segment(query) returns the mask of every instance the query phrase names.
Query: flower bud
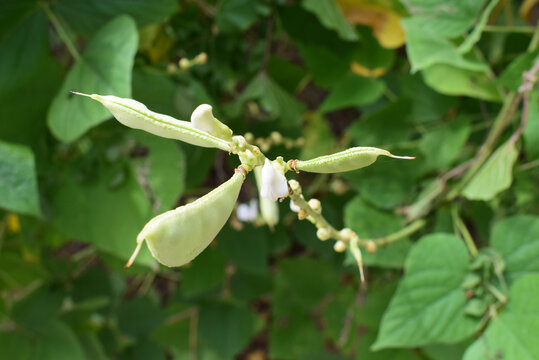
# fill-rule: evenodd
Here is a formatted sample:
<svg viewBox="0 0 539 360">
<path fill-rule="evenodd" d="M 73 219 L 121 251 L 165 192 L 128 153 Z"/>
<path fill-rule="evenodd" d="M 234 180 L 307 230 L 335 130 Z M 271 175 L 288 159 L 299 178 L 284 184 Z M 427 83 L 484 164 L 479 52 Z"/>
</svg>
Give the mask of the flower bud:
<svg viewBox="0 0 539 360">
<path fill-rule="evenodd" d="M 318 238 L 322 241 L 324 241 L 328 240 L 331 236 L 330 232 L 328 228 L 319 228 L 316 234 Z"/>
<path fill-rule="evenodd" d="M 366 244 L 366 249 L 369 253 L 373 253 L 376 252 L 377 248 L 377 246 L 375 242 L 371 240 L 368 240 Z"/>
<path fill-rule="evenodd" d="M 317 199 L 313 198 L 308 201 L 309 206 L 316 212 L 320 214 L 322 210 L 322 207 L 320 201 Z"/>
<path fill-rule="evenodd" d="M 347 248 L 347 244 L 344 242 L 340 240 L 338 240 L 334 245 L 334 249 L 335 251 L 341 253 L 339 252 L 344 252 Z"/>
</svg>

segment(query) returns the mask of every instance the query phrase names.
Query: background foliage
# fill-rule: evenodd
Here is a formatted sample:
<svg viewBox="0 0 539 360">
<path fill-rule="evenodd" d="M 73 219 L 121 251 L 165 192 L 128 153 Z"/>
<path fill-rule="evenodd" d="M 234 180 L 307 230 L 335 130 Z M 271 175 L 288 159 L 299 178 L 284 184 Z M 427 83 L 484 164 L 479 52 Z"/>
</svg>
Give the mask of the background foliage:
<svg viewBox="0 0 539 360">
<path fill-rule="evenodd" d="M 537 1 L 347 0 L 223 0 L 217 1 L 179 0 L 1 0 L 0 13 L 0 357 L 7 359 L 325 359 L 535 359 L 539 351 L 536 336 L 539 332 L 539 191 L 539 106 L 537 89 L 518 93 L 523 73 L 533 67 L 538 55 Z M 122 268 L 135 245 L 136 234 L 150 217 L 205 193 L 227 179 L 235 165 L 226 154 L 159 138 L 120 126 L 101 105 L 71 95 L 68 90 L 131 97 L 146 104 L 150 109 L 187 120 L 198 103 L 212 103 L 215 114 L 238 133 L 251 132 L 267 155 L 306 159 L 355 145 L 384 147 L 396 154 L 418 156 L 413 162 L 382 159 L 369 168 L 336 176 L 299 174 L 307 194 L 322 199 L 324 214 L 335 227 L 349 226 L 363 238 L 381 238 L 415 222 L 416 227 L 397 241 L 366 255 L 368 288 L 359 287 L 357 270 L 349 255 L 335 253 L 330 243 L 318 241 L 313 227 L 289 214 L 287 201 L 281 205 L 281 222 L 273 229 L 238 221 L 234 216 L 212 245 L 188 266 L 176 270 L 157 266 L 145 249 L 131 269 Z M 243 203 L 258 195 L 252 178 L 239 195 Z M 270 132 L 279 131 L 286 141 L 271 147 Z M 520 138 L 520 117 L 529 121 Z"/>
</svg>

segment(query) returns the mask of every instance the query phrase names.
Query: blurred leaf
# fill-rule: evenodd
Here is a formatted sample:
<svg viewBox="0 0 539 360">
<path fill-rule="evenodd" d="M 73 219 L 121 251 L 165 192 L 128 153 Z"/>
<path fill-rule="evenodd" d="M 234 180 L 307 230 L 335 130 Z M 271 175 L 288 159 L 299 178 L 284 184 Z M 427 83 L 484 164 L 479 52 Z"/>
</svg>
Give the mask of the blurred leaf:
<svg viewBox="0 0 539 360">
<path fill-rule="evenodd" d="M 451 165 L 457 158 L 465 144 L 471 132 L 470 120 L 465 116 L 459 116 L 446 123 L 445 123 L 431 131 L 426 133 L 421 139 L 419 144 L 419 148 L 422 152 L 426 160 L 426 165 L 431 169 L 442 169 Z"/>
<path fill-rule="evenodd" d="M 146 157 L 133 159 L 132 163 L 135 173 L 150 197 L 153 201 L 153 209 L 155 213 L 160 213 L 174 208 L 178 199 L 185 189 L 185 156 L 183 151 L 176 142 L 155 136 L 155 135 L 139 131 L 132 131 L 130 134 L 132 138 L 148 148 L 149 153 Z"/>
<path fill-rule="evenodd" d="M 48 35 L 46 30 L 47 26 L 46 17 L 42 11 L 36 11 L 25 17 L 9 34 L 4 41 L 0 42 L 0 94 L 7 92 L 36 75 L 36 71 L 48 52 Z"/>
<path fill-rule="evenodd" d="M 471 200 L 483 200 L 485 201 L 493 199 L 498 193 L 509 188 L 512 182 L 512 170 L 518 155 L 518 151 L 515 147 L 514 142 L 510 141 L 499 147 L 484 164 L 467 185 L 464 189 L 462 193 L 465 197 Z"/>
<path fill-rule="evenodd" d="M 387 72 L 394 62 L 395 58 L 395 51 L 381 47 L 368 28 L 361 28 L 360 32 L 362 40 L 354 56 L 354 61 L 351 65 L 351 71 L 359 75 L 371 77 L 378 77 Z M 366 71 L 368 75 L 363 74 L 361 71 Z"/>
<path fill-rule="evenodd" d="M 270 114 L 271 119 L 279 119 L 282 126 L 290 128 L 301 124 L 302 120 L 302 115 L 306 107 L 285 91 L 263 72 L 253 78 L 238 100 L 241 103 L 249 99 L 258 101 L 262 110 Z"/>
<path fill-rule="evenodd" d="M 393 214 L 374 209 L 361 200 L 360 196 L 357 196 L 348 202 L 344 210 L 344 218 L 345 226 L 350 228 L 358 234 L 359 238 L 372 239 L 386 236 L 403 228 L 403 220 Z M 378 248 L 375 253 L 363 252 L 363 261 L 366 266 L 377 266 L 394 268 L 398 268 L 402 267 L 406 258 L 407 254 L 411 247 L 411 243 L 406 237 L 396 242 L 383 247 Z"/>
<path fill-rule="evenodd" d="M 440 93 L 448 95 L 462 95 L 490 101 L 500 101 L 501 97 L 493 81 L 489 79 L 484 72 L 471 71 L 444 64 L 436 64 L 424 69 L 422 73 L 425 83 Z"/>
<path fill-rule="evenodd" d="M 319 111 L 324 112 L 328 112 L 347 107 L 355 107 L 371 103 L 378 99 L 383 94 L 385 87 L 384 83 L 379 80 L 364 77 L 353 74 L 349 74 L 344 78 L 333 86 L 329 94 L 320 107 Z"/>
<path fill-rule="evenodd" d="M 90 243 L 101 250 L 115 255 L 126 261 L 130 256 L 135 247 L 137 234 L 151 217 L 151 209 L 146 197 L 133 175 L 129 172 L 120 172 L 111 168 L 105 168 L 98 172 L 98 178 L 88 182 L 78 181 L 76 173 L 68 172 L 59 178 L 60 183 L 53 196 L 51 203 L 53 213 L 52 222 L 55 227 L 67 237 L 76 239 Z M 140 254 L 135 262 L 144 265 L 156 264 L 144 246 Z M 110 181 L 116 178 L 125 176 L 123 182 L 116 187 L 112 187 Z"/>
<path fill-rule="evenodd" d="M 277 317 L 294 313 L 297 310 L 307 311 L 318 304 L 323 298 L 327 294 L 337 289 L 339 285 L 339 281 L 336 272 L 328 263 L 318 259 L 300 257 L 298 258 L 283 259 L 279 262 L 277 272 L 275 276 L 274 313 Z"/>
<path fill-rule="evenodd" d="M 4 359 L 17 360 L 28 360 L 31 358 L 32 348 L 32 344 L 30 339 L 24 336 L 21 332 L 9 331 L 0 331 L 0 358 Z"/>
<path fill-rule="evenodd" d="M 133 98 L 143 103 L 153 111 L 175 117 L 181 115 L 176 108 L 175 103 L 175 97 L 178 91 L 178 85 L 168 76 L 155 72 L 149 67 L 134 69 L 132 82 L 133 84 Z M 183 120 L 189 120 L 188 118 Z"/>
<path fill-rule="evenodd" d="M 521 55 L 514 60 L 509 64 L 498 78 L 497 81 L 502 85 L 506 87 L 512 91 L 517 91 L 520 86 L 522 85 L 523 79 L 522 77 L 524 72 L 530 70 L 538 59 L 539 53 L 539 49 L 535 49 L 537 50 L 531 52 L 527 52 Z"/>
<path fill-rule="evenodd" d="M 24 146 L 12 144 L 0 141 L 0 207 L 6 209 L 13 211 L 36 216 L 40 216 L 41 212 L 39 202 L 39 198 L 36 175 L 35 171 L 34 156 L 31 150 Z"/>
<path fill-rule="evenodd" d="M 372 329 L 378 329 L 381 323 L 382 317 L 385 311 L 388 307 L 391 299 L 395 292 L 399 281 L 393 281 L 386 284 L 375 284 L 370 285 L 369 292 L 366 296 L 365 303 L 355 311 L 354 318 L 357 323 L 364 325 Z"/>
<path fill-rule="evenodd" d="M 0 13 L 0 42 L 2 41 L 4 36 L 12 30 L 12 29 L 17 23 L 31 12 L 38 0 L 23 0 L 15 1 L 3 0 L 1 6 L 2 4 L 2 10 Z"/>
<path fill-rule="evenodd" d="M 301 80 L 306 76 L 306 72 L 303 68 L 298 65 L 280 57 L 275 56 L 271 55 L 270 58 L 267 69 L 269 76 L 277 82 L 286 91 L 293 94 L 296 90 Z"/>
<path fill-rule="evenodd" d="M 413 117 L 414 121 L 419 123 L 428 122 L 440 119 L 453 107 L 457 104 L 457 99 L 440 94 L 434 91 L 424 83 L 422 77 L 418 74 L 415 75 L 403 74 L 399 76 L 399 84 L 403 97 L 410 100 L 413 108 Z"/>
<path fill-rule="evenodd" d="M 59 0 L 54 3 L 55 9 L 69 25 L 72 29 L 81 34 L 88 35 L 93 33 L 114 17 L 121 15 L 129 15 L 134 19 L 139 27 L 154 23 L 161 22 L 166 18 L 178 10 L 178 3 L 174 0 L 154 0 L 150 1 L 142 0 Z"/>
<path fill-rule="evenodd" d="M 539 158 L 539 91 L 532 91 L 530 95 L 528 106 L 528 123 L 525 128 L 523 133 L 524 141 L 524 149 L 528 160 L 536 159 Z"/>
<path fill-rule="evenodd" d="M 218 236 L 218 246 L 222 248 L 227 257 L 231 261 L 240 269 L 253 274 L 263 274 L 267 273 L 268 255 L 268 241 L 267 234 L 263 228 L 255 228 L 247 223 L 241 231 L 236 231 L 229 227 L 222 230 Z"/>
<path fill-rule="evenodd" d="M 121 304 L 117 311 L 118 323 L 118 327 L 123 333 L 133 337 L 139 337 L 151 332 L 159 327 L 165 318 L 165 315 L 157 302 L 147 297 L 141 297 L 141 296 L 132 299 Z"/>
<path fill-rule="evenodd" d="M 397 360 L 419 360 L 420 358 L 412 350 L 404 349 L 388 349 L 373 351 L 371 346 L 375 342 L 376 338 L 376 330 L 369 329 L 366 333 L 362 335 L 359 344 L 359 350 L 356 355 L 356 360 L 384 360 L 388 359 Z"/>
<path fill-rule="evenodd" d="M 510 290 L 509 301 L 501 313 L 491 319 L 485 333 L 468 348 L 464 356 L 463 360 L 474 360 L 491 359 L 500 355 L 507 359 L 534 359 L 539 352 L 539 344 L 536 340 L 536 335 L 539 330 L 539 307 L 536 299 L 539 294 L 539 274 L 528 274 L 515 281 Z"/>
<path fill-rule="evenodd" d="M 199 332 L 200 338 L 224 360 L 234 359 L 237 354 L 248 344 L 256 329 L 256 316 L 249 308 L 235 306 L 227 303 L 209 303 L 200 307 L 199 312 Z"/>
<path fill-rule="evenodd" d="M 273 320 L 269 336 L 269 354 L 271 358 L 287 360 L 294 360 L 313 353 L 318 353 L 322 351 L 324 342 L 321 332 L 318 331 L 313 321 L 308 315 L 299 313 L 293 313 L 289 316 L 282 318 L 277 317 Z M 312 357 L 308 356 L 309 360 Z"/>
<path fill-rule="evenodd" d="M 164 349 L 160 347 L 156 344 L 152 342 L 148 341 L 144 339 L 144 340 L 137 342 L 132 346 L 126 349 L 118 359 L 121 360 L 144 360 L 148 359 L 157 360 L 167 360 L 167 355 Z"/>
<path fill-rule="evenodd" d="M 381 109 L 363 116 L 357 121 L 353 122 L 351 126 L 347 129 L 347 132 L 357 146 L 370 146 L 381 147 L 401 142 L 407 141 L 411 135 L 412 130 L 411 117 L 412 105 L 410 101 L 406 100 L 399 100 L 390 103 Z"/>
<path fill-rule="evenodd" d="M 226 258 L 220 249 L 215 249 L 210 247 L 204 251 L 192 261 L 189 267 L 185 267 L 182 271 L 183 279 L 180 290 L 183 295 L 187 297 L 194 297 L 216 289 L 221 285 L 225 278 L 225 272 Z"/>
<path fill-rule="evenodd" d="M 300 53 L 313 78 L 313 82 L 321 88 L 328 89 L 341 83 L 348 72 L 350 67 L 348 58 L 347 60 L 345 56 L 340 56 L 325 46 L 309 45 L 301 45 L 299 48 Z"/>
<path fill-rule="evenodd" d="M 80 96 L 75 96 L 68 91 L 73 90 L 90 94 L 109 94 L 122 97 L 131 97 L 131 73 L 138 40 L 135 24 L 132 19 L 126 16 L 121 16 L 111 21 L 97 32 L 88 44 L 82 56 L 70 70 L 60 90 L 53 101 L 49 110 L 47 118 L 48 126 L 56 137 L 66 143 L 76 139 L 89 129 L 111 117 L 110 112 L 99 103 Z"/>
<path fill-rule="evenodd" d="M 54 319 L 62 304 L 63 298 L 63 294 L 57 292 L 53 292 L 47 289 L 40 288 L 14 304 L 11 313 L 11 318 L 20 326 L 25 329 L 40 333 L 40 332 L 47 333 L 49 329 L 49 324 L 58 321 Z"/>
<path fill-rule="evenodd" d="M 5 251 L 5 250 L 0 253 L 0 290 L 14 290 L 28 285 L 35 281 L 43 280 L 48 275 L 41 265 L 29 262 L 24 260 L 21 255 L 12 251 Z"/>
<path fill-rule="evenodd" d="M 317 114 L 315 114 L 306 119 L 306 123 L 303 132 L 303 136 L 305 140 L 305 144 L 302 148 L 299 158 L 307 160 L 320 156 L 330 154 L 334 150 L 335 138 L 328 124 L 328 122 L 324 117 Z"/>
<path fill-rule="evenodd" d="M 302 5 L 304 8 L 316 15 L 318 19 L 324 26 L 337 32 L 342 39 L 350 41 L 358 40 L 358 36 L 355 32 L 354 28 L 350 25 L 344 17 L 340 9 L 334 0 L 303 0 Z"/>
<path fill-rule="evenodd" d="M 467 250 L 460 239 L 454 235 L 439 233 L 423 236 L 412 249 L 406 261 L 404 278 L 400 282 L 396 292 L 382 320 L 380 331 L 373 350 L 392 347 L 415 347 L 437 342 L 450 343 L 457 342 L 473 334 L 479 322 L 465 315 L 464 310 L 467 302 L 465 291 L 459 286 L 468 272 L 469 263 Z"/>
<path fill-rule="evenodd" d="M 47 360 L 86 360 L 85 356 L 76 336 L 71 329 L 61 322 L 56 320 L 54 320 L 46 324 L 46 330 L 38 338 L 34 348 L 33 358 Z"/>
<path fill-rule="evenodd" d="M 429 345 L 422 347 L 422 351 L 432 360 L 459 360 L 463 359 L 464 353 L 470 342 L 471 341 L 465 341 L 460 343 L 454 344 L 437 344 Z"/>
<path fill-rule="evenodd" d="M 506 264 L 506 268 L 507 276 L 512 280 L 525 275 L 539 273 L 539 219 L 537 216 L 525 215 L 517 215 L 499 221 L 493 228 L 490 241 L 491 246 L 501 254 Z"/>
<path fill-rule="evenodd" d="M 273 282 L 272 275 L 266 271 L 266 274 L 262 275 L 254 274 L 240 269 L 235 272 L 230 285 L 233 296 L 238 299 L 246 301 L 251 301 L 271 292 L 273 289 Z"/>
<path fill-rule="evenodd" d="M 256 8 L 251 0 L 221 0 L 219 4 L 216 17 L 217 28 L 224 33 L 230 33 L 243 31 L 252 25 L 257 18 L 257 13 Z"/>
<path fill-rule="evenodd" d="M 91 333 L 85 333 L 83 334 L 77 334 L 78 336 L 79 343 L 81 346 L 85 355 L 85 360 L 107 360 L 110 358 L 106 354 L 104 348 L 95 334 Z"/>
</svg>

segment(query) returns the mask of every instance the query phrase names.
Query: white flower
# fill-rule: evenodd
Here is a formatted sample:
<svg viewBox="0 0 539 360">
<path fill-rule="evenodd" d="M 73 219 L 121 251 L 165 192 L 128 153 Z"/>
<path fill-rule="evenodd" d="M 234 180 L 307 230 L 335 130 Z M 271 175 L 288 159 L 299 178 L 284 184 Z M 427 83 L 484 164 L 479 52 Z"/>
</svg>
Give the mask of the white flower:
<svg viewBox="0 0 539 360">
<path fill-rule="evenodd" d="M 256 220 L 258 215 L 258 205 L 257 200 L 253 198 L 253 199 L 250 200 L 249 204 L 246 203 L 238 205 L 236 212 L 236 215 L 239 220 L 243 222 L 251 222 Z"/>
<path fill-rule="evenodd" d="M 262 169 L 262 177 L 260 193 L 262 197 L 268 198 L 273 201 L 275 201 L 280 198 L 288 194 L 288 186 L 287 181 L 285 177 L 282 172 L 278 171 L 266 157 L 265 163 Z"/>
<path fill-rule="evenodd" d="M 299 212 L 301 208 L 291 199 L 290 200 L 290 210 L 297 213 Z M 302 199 L 304 198 L 303 195 L 300 195 Z"/>
</svg>

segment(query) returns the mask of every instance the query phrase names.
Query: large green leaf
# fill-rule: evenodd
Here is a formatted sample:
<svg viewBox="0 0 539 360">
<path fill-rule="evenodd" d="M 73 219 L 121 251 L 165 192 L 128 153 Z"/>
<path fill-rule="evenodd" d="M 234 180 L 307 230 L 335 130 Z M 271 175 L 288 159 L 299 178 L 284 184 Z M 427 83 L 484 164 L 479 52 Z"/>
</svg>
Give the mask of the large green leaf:
<svg viewBox="0 0 539 360">
<path fill-rule="evenodd" d="M 467 251 L 462 241 L 454 235 L 439 233 L 423 236 L 412 249 L 406 261 L 404 278 L 400 282 L 397 290 L 383 318 L 378 338 L 372 348 L 377 349 L 396 347 L 415 347 L 433 343 L 452 343 L 457 342 L 473 334 L 478 324 L 477 320 L 467 316 L 465 310 L 467 300 L 465 291 L 459 287 L 468 272 L 469 261 Z"/>
<path fill-rule="evenodd" d="M 74 90 L 90 94 L 95 93 L 127 97 L 131 97 L 131 74 L 133 63 L 133 58 L 137 48 L 138 36 L 134 21 L 126 16 L 120 16 L 110 22 L 98 31 L 88 44 L 82 56 L 70 70 L 60 90 L 53 101 L 49 110 L 47 118 L 48 126 L 56 137 L 61 140 L 67 142 L 75 140 L 92 127 L 111 117 L 110 112 L 100 104 L 79 96 L 74 96 L 68 92 Z"/>
<path fill-rule="evenodd" d="M 63 323 L 57 320 L 54 320 L 46 325 L 47 330 L 43 332 L 36 342 L 34 352 L 34 358 L 42 360 L 86 360 L 82 349 L 74 332 L 67 326 Z"/>
<path fill-rule="evenodd" d="M 539 217 L 528 215 L 520 215 L 500 220 L 493 228 L 490 242 L 492 247 L 498 251 L 502 256 L 506 264 L 507 276 L 513 279 L 529 273 L 539 273 Z"/>
<path fill-rule="evenodd" d="M 347 107 L 355 107 L 371 103 L 378 99 L 384 92 L 385 86 L 383 82 L 376 79 L 368 78 L 353 74 L 349 74 L 332 87 L 328 96 L 321 105 L 319 110 L 322 112 L 328 112 Z"/>
<path fill-rule="evenodd" d="M 256 315 L 249 309 L 245 307 L 241 307 L 226 303 L 210 303 L 200 307 L 199 312 L 199 333 L 200 337 L 204 343 L 218 354 L 222 360 L 232 359 L 248 344 L 256 329 Z"/>
<path fill-rule="evenodd" d="M 153 0 L 151 1 L 143 0 L 60 0 L 54 3 L 55 9 L 59 14 L 76 32 L 84 34 L 92 34 L 108 21 L 117 16 L 125 14 L 131 16 L 136 22 L 138 26 L 143 26 L 163 21 L 166 18 L 178 10 L 178 2 L 174 0 Z"/>
<path fill-rule="evenodd" d="M 518 154 L 513 141 L 508 141 L 507 143 L 499 147 L 496 151 L 487 161 L 475 175 L 463 190 L 463 195 L 470 200 L 491 200 L 500 192 L 510 187 L 512 180 L 512 170 Z"/>
<path fill-rule="evenodd" d="M 217 26 L 219 30 L 225 33 L 230 33 L 243 31 L 253 24 L 257 17 L 256 5 L 253 5 L 254 1 L 248 0 L 223 0 L 220 1 L 216 17 Z"/>
<path fill-rule="evenodd" d="M 403 225 L 403 219 L 398 217 L 391 213 L 378 210 L 368 205 L 358 196 L 347 203 L 344 212 L 344 220 L 345 226 L 350 228 L 356 232 L 359 237 L 369 239 L 383 237 L 388 235 L 401 229 Z M 405 238 L 397 242 L 380 248 L 375 253 L 364 252 L 363 257 L 364 264 L 370 266 L 377 266 L 394 268 L 398 268 L 402 267 L 411 246 L 409 239 Z"/>
<path fill-rule="evenodd" d="M 31 350 L 31 340 L 23 335 L 22 333 L 13 331 L 0 331 L 0 356 L 2 359 L 21 360 L 29 360 L 31 357 L 32 348 Z"/>
<path fill-rule="evenodd" d="M 31 150 L 24 146 L 12 144 L 0 141 L 0 207 L 11 211 L 38 216 L 41 212 L 39 202 L 39 198 L 36 175 L 35 171 L 34 156 Z"/>
<path fill-rule="evenodd" d="M 0 94 L 4 93 L 22 83 L 35 76 L 36 71 L 43 59 L 48 54 L 48 39 L 46 18 L 43 12 L 39 11 L 35 11 L 20 22 L 0 45 Z"/>
<path fill-rule="evenodd" d="M 426 160 L 426 165 L 431 169 L 445 168 L 451 165 L 458 156 L 470 134 L 471 130 L 470 121 L 468 117 L 464 116 L 460 116 L 425 134 L 419 144 L 419 148 L 422 152 Z"/>
<path fill-rule="evenodd" d="M 324 26 L 337 32 L 342 39 L 351 41 L 358 40 L 358 36 L 355 32 L 354 29 L 346 19 L 337 4 L 334 0 L 303 0 L 302 4 L 304 8 L 313 13 L 317 16 L 319 20 Z"/>
<path fill-rule="evenodd" d="M 52 199 L 52 224 L 67 237 L 91 243 L 101 250 L 115 255 L 124 260 L 128 259 L 135 247 L 137 234 L 151 217 L 152 212 L 146 196 L 132 173 L 124 170 L 102 169 L 97 179 L 85 182 L 78 180 L 77 174 L 72 171 L 65 173 L 61 178 Z M 155 263 L 144 246 L 143 250 L 137 258 L 137 262 L 147 265 Z M 114 183 L 119 180 L 119 185 Z"/>
<path fill-rule="evenodd" d="M 3 0 L 1 3 L 2 10 L 0 13 L 0 41 L 18 22 L 32 11 L 37 1 L 38 0 L 21 0 L 17 1 Z"/>
<path fill-rule="evenodd" d="M 440 93 L 448 95 L 463 95 L 490 101 L 499 101 L 501 97 L 493 80 L 489 79 L 485 72 L 480 72 L 459 68 L 451 65 L 443 64 L 435 64 L 423 70 L 422 74 L 424 79 L 425 83 Z"/>
<path fill-rule="evenodd" d="M 539 343 L 536 338 L 539 331 L 539 303 L 536 299 L 539 295 L 539 274 L 528 274 L 515 281 L 510 290 L 509 302 L 500 314 L 495 315 L 490 321 L 487 329 L 484 334 L 469 347 L 464 356 L 464 360 L 485 360 L 497 358 L 527 360 L 539 360 Z"/>
</svg>

